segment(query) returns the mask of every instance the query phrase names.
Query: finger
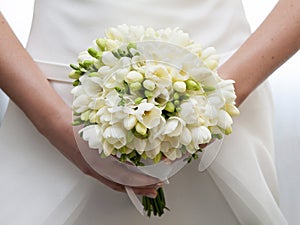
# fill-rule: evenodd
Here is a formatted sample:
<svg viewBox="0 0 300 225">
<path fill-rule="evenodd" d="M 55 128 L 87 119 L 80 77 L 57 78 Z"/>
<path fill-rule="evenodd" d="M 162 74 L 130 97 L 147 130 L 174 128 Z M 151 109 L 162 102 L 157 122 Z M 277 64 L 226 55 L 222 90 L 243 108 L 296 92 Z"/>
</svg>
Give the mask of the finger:
<svg viewBox="0 0 300 225">
<path fill-rule="evenodd" d="M 198 146 L 202 149 L 205 148 L 208 144 L 201 144 Z"/>
<path fill-rule="evenodd" d="M 147 186 L 148 187 L 132 187 L 133 191 L 138 195 L 147 196 L 151 198 L 155 198 L 157 196 L 157 192 L 156 190 L 157 188 L 162 186 L 162 183 L 159 183 L 159 184 Z M 103 177 L 94 171 L 92 171 L 91 174 L 92 177 L 98 180 L 104 184 L 108 186 L 112 189 L 119 192 L 126 192 L 124 185 L 119 184 L 112 181 Z"/>
<path fill-rule="evenodd" d="M 135 193 L 135 194 L 143 196 L 146 196 L 151 198 L 155 198 L 157 195 L 157 190 L 153 188 L 140 188 L 132 187 L 132 188 Z"/>
<path fill-rule="evenodd" d="M 110 173 L 115 174 L 116 182 L 129 186 L 148 186 L 155 185 L 161 181 L 159 179 L 148 175 L 144 173 L 139 172 L 138 170 L 134 171 L 128 170 L 128 168 L 122 164 L 118 163 L 112 168 L 111 167 Z"/>
</svg>

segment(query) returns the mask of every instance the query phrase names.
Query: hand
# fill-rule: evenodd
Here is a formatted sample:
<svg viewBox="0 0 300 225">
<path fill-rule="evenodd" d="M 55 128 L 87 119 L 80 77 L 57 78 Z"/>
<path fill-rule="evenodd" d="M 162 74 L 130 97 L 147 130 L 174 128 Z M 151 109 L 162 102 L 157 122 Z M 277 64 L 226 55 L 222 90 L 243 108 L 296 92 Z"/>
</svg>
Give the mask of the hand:
<svg viewBox="0 0 300 225">
<path fill-rule="evenodd" d="M 76 141 L 74 137 L 73 128 L 71 124 L 72 118 L 72 112 L 67 106 L 60 110 L 59 115 L 55 117 L 51 116 L 50 118 L 51 122 L 45 124 L 52 126 L 42 127 L 40 130 L 41 133 L 48 138 L 48 139 L 59 151 L 79 168 L 83 173 L 92 177 L 98 180 L 112 189 L 116 191 L 125 192 L 125 186 L 121 184 L 112 181 L 102 176 L 91 167 L 85 160 L 80 152 Z M 142 183 L 147 183 L 152 185 L 148 185 L 136 187 L 132 187 L 132 188 L 136 194 L 146 196 L 153 198 L 156 197 L 157 193 L 156 189 L 163 185 L 157 179 L 125 170 L 122 168 L 112 167 L 120 177 L 129 178 L 135 183 L 137 182 Z M 101 166 L 107 166 L 106 164 Z"/>
</svg>

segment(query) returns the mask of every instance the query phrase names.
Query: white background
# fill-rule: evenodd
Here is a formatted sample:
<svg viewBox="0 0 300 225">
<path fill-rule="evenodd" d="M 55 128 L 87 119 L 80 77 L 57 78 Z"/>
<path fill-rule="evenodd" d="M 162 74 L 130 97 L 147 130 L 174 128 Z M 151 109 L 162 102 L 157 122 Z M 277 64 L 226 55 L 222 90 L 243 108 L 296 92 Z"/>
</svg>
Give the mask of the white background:
<svg viewBox="0 0 300 225">
<path fill-rule="evenodd" d="M 274 96 L 275 110 L 275 137 L 277 166 L 281 191 L 281 206 L 285 214 L 291 225 L 300 225 L 300 216 L 298 215 L 300 211 L 300 194 L 298 193 L 300 189 L 300 177 L 298 173 L 300 170 L 300 118 L 300 105 L 299 101 L 300 95 L 300 88 L 298 88 L 300 81 L 300 54 L 299 52 L 271 76 L 270 81 Z M 32 17 L 33 0 L 0 0 L 0 9 L 7 19 L 22 43 L 25 47 L 30 30 L 30 25 Z M 258 26 L 271 10 L 277 1 L 275 0 L 243 0 L 245 6 L 245 10 L 252 30 L 255 30 Z"/>
</svg>

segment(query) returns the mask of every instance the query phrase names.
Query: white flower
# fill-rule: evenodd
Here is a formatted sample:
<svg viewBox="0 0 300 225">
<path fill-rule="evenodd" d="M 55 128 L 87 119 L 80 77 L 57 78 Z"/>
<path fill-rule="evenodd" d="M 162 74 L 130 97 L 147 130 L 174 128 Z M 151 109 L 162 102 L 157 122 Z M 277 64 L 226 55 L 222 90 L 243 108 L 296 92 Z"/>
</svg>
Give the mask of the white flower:
<svg viewBox="0 0 300 225">
<path fill-rule="evenodd" d="M 180 93 L 182 93 L 186 91 L 186 83 L 182 81 L 176 81 L 178 82 L 174 82 L 173 86 L 174 90 Z"/>
<path fill-rule="evenodd" d="M 201 59 L 202 58 L 204 60 L 213 55 L 216 54 L 216 49 L 213 47 L 208 47 L 206 48 L 202 51 Z"/>
<path fill-rule="evenodd" d="M 234 116 L 236 116 L 240 114 L 240 112 L 238 108 L 232 104 L 225 104 L 225 108 L 227 113 L 228 111 L 229 115 Z"/>
<path fill-rule="evenodd" d="M 128 117 L 124 119 L 124 127 L 126 130 L 130 130 L 135 127 L 135 126 L 137 122 L 137 120 L 135 116 L 133 115 L 128 115 Z"/>
<path fill-rule="evenodd" d="M 121 100 L 121 99 L 118 93 L 116 92 L 118 91 L 112 90 L 114 91 L 110 91 L 105 97 L 105 101 L 107 106 L 113 107 L 114 106 L 118 106 L 118 105 Z"/>
<path fill-rule="evenodd" d="M 149 102 L 154 104 L 157 105 L 165 106 L 168 101 L 169 103 L 170 98 L 170 94 L 168 90 L 166 89 L 158 88 L 154 91 L 153 96 L 153 100 L 152 98 Z"/>
<path fill-rule="evenodd" d="M 122 45 L 122 44 L 123 43 L 118 40 L 106 39 L 106 50 L 108 51 L 112 51 L 116 49 Z"/>
<path fill-rule="evenodd" d="M 88 105 L 89 108 L 94 110 L 98 110 L 105 106 L 105 101 L 103 97 L 94 97 L 96 98 L 92 98 L 91 97 L 90 102 Z"/>
<path fill-rule="evenodd" d="M 189 37 L 189 35 L 178 28 L 172 29 L 168 28 L 166 29 L 162 29 L 157 31 L 159 39 L 163 41 L 169 42 L 173 44 L 178 45 L 183 47 L 188 45 L 192 43 L 192 42 Z"/>
<path fill-rule="evenodd" d="M 147 79 L 143 81 L 143 84 L 144 88 L 149 90 L 152 91 L 154 90 L 156 85 L 155 84 L 153 81 L 149 80 L 148 81 Z"/>
<path fill-rule="evenodd" d="M 88 96 L 93 97 L 98 95 L 102 92 L 102 88 L 100 84 L 101 84 L 101 79 L 97 77 L 90 77 L 82 76 L 80 79 L 81 84 L 84 91 Z"/>
<path fill-rule="evenodd" d="M 126 133 L 127 131 L 119 124 L 115 124 L 111 126 L 109 126 L 105 129 L 103 133 L 103 137 L 106 142 L 114 147 L 114 148 L 119 149 L 124 146 L 126 145 Z M 113 152 L 109 151 L 112 149 L 111 148 L 107 148 L 106 150 L 105 148 L 103 149 L 106 156 L 110 155 Z"/>
<path fill-rule="evenodd" d="M 234 87 L 233 85 L 234 81 L 232 80 L 223 80 L 217 84 L 217 87 L 220 88 L 221 94 L 222 95 L 223 95 L 226 100 L 226 102 L 233 103 L 236 98 L 235 92 L 234 91 Z"/>
<path fill-rule="evenodd" d="M 97 149 L 99 149 L 100 152 L 102 148 L 101 138 L 102 140 L 102 131 L 100 126 L 98 125 L 89 125 L 80 130 L 79 133 L 83 132 L 82 133 L 82 136 L 83 140 L 87 141 L 90 148 Z"/>
<path fill-rule="evenodd" d="M 166 157 L 170 160 L 173 161 L 177 159 L 178 158 L 182 157 L 182 153 L 179 148 L 174 148 L 170 147 L 170 146 L 167 142 L 163 142 L 161 146 L 161 152 L 163 152 Z"/>
<path fill-rule="evenodd" d="M 82 94 L 84 95 L 81 95 L 75 98 L 73 102 L 73 110 L 78 113 L 81 113 L 85 111 L 90 108 L 87 106 L 89 106 L 90 100 L 89 96 Z"/>
<path fill-rule="evenodd" d="M 157 147 L 148 151 L 145 151 L 147 157 L 151 158 L 149 159 L 154 159 L 160 152 L 160 147 L 161 146 Z"/>
<path fill-rule="evenodd" d="M 170 148 L 179 148 L 180 146 L 180 139 L 177 137 L 175 137 L 165 136 L 163 140 L 164 142 L 168 142 L 170 146 Z"/>
<path fill-rule="evenodd" d="M 223 129 L 225 130 L 230 129 L 231 129 L 231 124 L 232 126 L 233 121 L 231 117 L 226 111 L 222 110 L 220 110 L 218 114 L 218 121 L 217 125 Z"/>
<path fill-rule="evenodd" d="M 103 123 L 108 123 L 112 125 L 116 123 L 118 123 L 122 121 L 127 115 L 128 114 L 124 113 L 124 110 L 122 106 L 115 106 L 111 107 L 105 106 L 98 110 L 97 115 L 98 116 L 100 117 L 100 122 Z"/>
<path fill-rule="evenodd" d="M 172 85 L 172 78 L 167 69 L 164 65 L 153 65 L 147 64 L 147 66 L 145 72 L 145 77 L 148 79 L 153 81 L 158 87 L 163 88 L 167 87 Z"/>
<path fill-rule="evenodd" d="M 150 129 L 155 127 L 159 125 L 161 118 L 161 110 L 153 104 L 152 103 L 148 103 L 142 102 L 142 103 L 138 105 L 138 108 L 135 113 L 137 120 L 147 128 Z"/>
<path fill-rule="evenodd" d="M 206 84 L 204 85 L 209 85 L 214 86 L 217 82 L 217 81 L 211 70 L 205 67 L 196 67 L 192 69 L 194 70 L 190 70 L 191 75 L 195 81 L 202 83 Z"/>
<path fill-rule="evenodd" d="M 136 71 L 131 71 L 126 75 L 125 80 L 127 83 L 142 82 L 144 78 L 142 74 Z"/>
<path fill-rule="evenodd" d="M 180 118 L 184 120 L 187 124 L 202 125 L 205 123 L 205 119 L 204 116 L 208 106 L 205 97 L 201 96 L 193 96 L 195 97 L 191 97 L 188 101 L 182 103 L 180 107 L 181 107 L 181 111 L 179 113 Z"/>
<path fill-rule="evenodd" d="M 109 66 L 112 67 L 117 64 L 118 60 L 112 53 L 113 52 L 111 52 L 105 51 L 107 52 L 103 52 L 102 59 L 102 61 L 104 64 Z"/>
<path fill-rule="evenodd" d="M 88 61 L 97 62 L 97 59 L 91 56 L 87 51 L 82 51 L 84 52 L 80 52 L 77 59 L 78 63 L 81 63 L 87 60 Z"/>
<path fill-rule="evenodd" d="M 191 132 L 187 127 L 183 127 L 180 137 L 180 143 L 186 146 L 190 144 L 192 140 L 192 136 Z"/>
<path fill-rule="evenodd" d="M 127 42 L 135 42 L 141 40 L 145 32 L 145 28 L 142 26 L 129 26 L 125 24 L 121 25 L 120 25 L 115 28 L 114 27 L 110 28 L 106 31 L 106 36 L 109 38 L 114 40 L 118 40 L 126 43 Z"/>
<path fill-rule="evenodd" d="M 197 127 L 191 127 L 190 129 L 192 137 L 193 148 L 197 150 L 198 149 L 200 144 L 208 143 L 211 139 L 211 134 L 208 128 L 204 126 L 199 126 Z M 189 148 L 188 150 L 190 150 Z"/>
<path fill-rule="evenodd" d="M 176 68 L 169 68 L 169 72 L 171 75 L 173 82 L 180 81 L 185 81 L 189 79 L 190 78 L 190 74 L 186 73 L 188 72 L 184 70 L 185 69 L 179 70 Z"/>
<path fill-rule="evenodd" d="M 182 132 L 182 131 L 186 124 L 185 121 L 178 117 L 174 117 L 176 116 L 172 117 L 171 117 L 167 120 L 164 132 L 162 133 L 170 137 L 175 137 L 179 136 Z"/>
</svg>

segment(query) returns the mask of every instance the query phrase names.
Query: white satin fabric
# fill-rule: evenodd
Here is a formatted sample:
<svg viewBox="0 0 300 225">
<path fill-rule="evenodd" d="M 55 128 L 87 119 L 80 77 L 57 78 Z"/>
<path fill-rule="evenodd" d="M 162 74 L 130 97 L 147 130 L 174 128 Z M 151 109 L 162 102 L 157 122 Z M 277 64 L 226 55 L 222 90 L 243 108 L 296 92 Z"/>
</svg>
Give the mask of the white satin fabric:
<svg viewBox="0 0 300 225">
<path fill-rule="evenodd" d="M 161 218 L 147 218 L 140 216 L 125 194 L 115 192 L 93 179 L 86 177 L 47 142 L 34 128 L 24 115 L 14 104 L 10 104 L 7 115 L 0 130 L 0 175 L 1 179 L 0 204 L 0 224 L 15 225 L 51 225 L 83 225 L 113 225 L 122 223 L 126 225 L 161 224 L 214 225 L 218 224 L 229 225 L 241 224 L 246 225 L 286 225 L 287 223 L 278 206 L 278 189 L 273 150 L 272 121 L 273 104 L 268 84 L 264 83 L 252 93 L 240 107 L 241 114 L 234 122 L 233 133 L 224 140 L 219 154 L 210 167 L 204 172 L 198 172 L 198 163 L 194 162 L 184 168 L 170 180 L 170 184 L 165 186 L 168 206 L 171 211 Z M 103 34 L 105 27 L 122 23 L 147 25 L 156 27 L 177 26 L 192 34 L 193 39 L 207 45 L 215 45 L 222 53 L 237 48 L 245 39 L 249 33 L 241 4 L 238 0 L 180 1 L 141 1 L 129 0 L 125 1 L 67 0 L 40 0 L 36 2 L 33 27 L 28 48 L 35 59 L 53 62 L 49 64 L 39 64 L 58 93 L 70 104 L 72 97 L 69 92 L 72 87 L 65 79 L 68 70 L 63 64 L 75 62 L 77 53 L 90 45 L 91 40 Z"/>
<path fill-rule="evenodd" d="M 1 128 L 1 124 L 4 116 L 7 109 L 8 104 L 9 100 L 9 99 L 1 89 L 0 90 L 0 126 Z"/>
</svg>

